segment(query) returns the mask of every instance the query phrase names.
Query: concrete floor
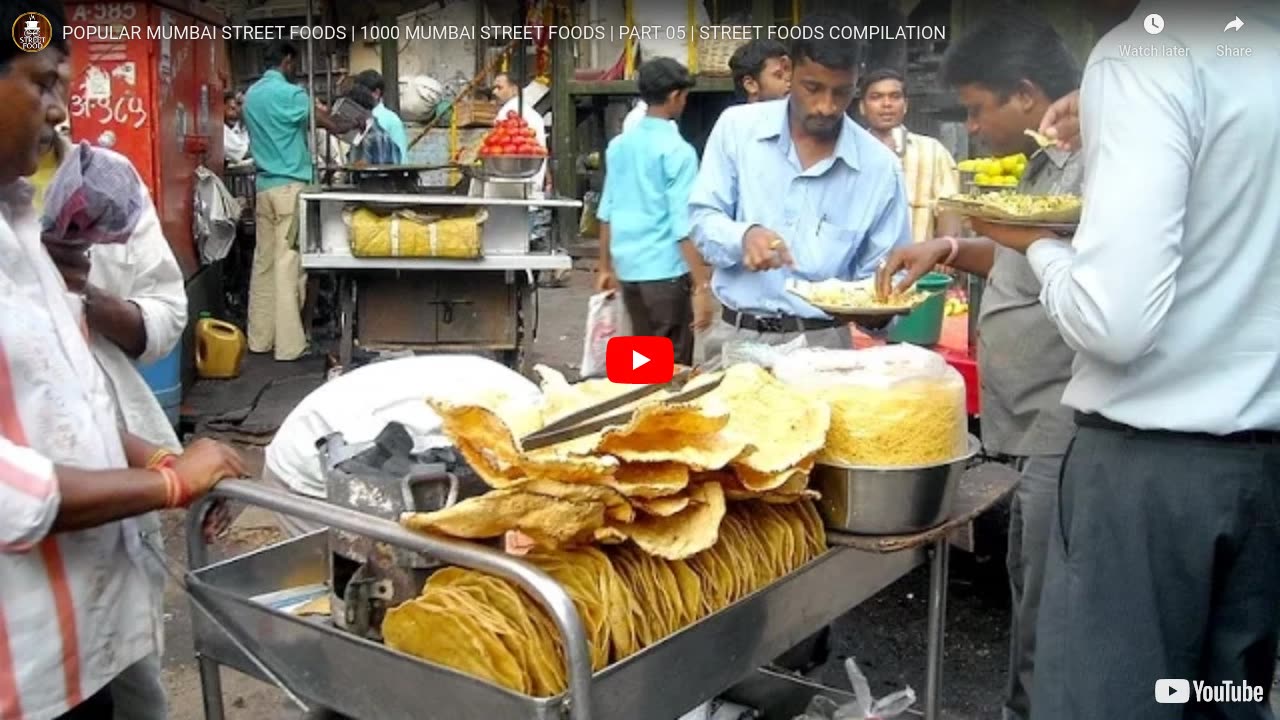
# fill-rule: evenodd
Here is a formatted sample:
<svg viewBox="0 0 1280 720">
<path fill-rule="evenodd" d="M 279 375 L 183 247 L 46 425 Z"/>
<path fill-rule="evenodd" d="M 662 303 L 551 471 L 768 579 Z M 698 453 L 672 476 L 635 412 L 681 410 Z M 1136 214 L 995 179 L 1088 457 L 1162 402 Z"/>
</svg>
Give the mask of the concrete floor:
<svg viewBox="0 0 1280 720">
<path fill-rule="evenodd" d="M 1000 696 L 1003 688 L 1009 607 L 1001 558 L 993 554 L 985 557 L 953 553 L 950 589 L 945 677 L 941 696 L 947 720 L 975 720 L 999 717 Z M 835 626 L 833 660 L 817 673 L 823 681 L 844 687 L 842 658 L 854 655 L 879 696 L 908 685 L 923 693 L 928 579 L 927 568 L 921 568 L 856 609 Z M 587 297 L 591 294 L 589 273 L 576 272 L 567 288 L 542 290 L 540 331 L 532 349 L 535 361 L 545 363 L 575 376 L 580 355 Z M 203 718 L 198 679 L 192 652 L 190 606 L 175 586 L 168 593 L 167 639 L 165 669 L 174 720 L 198 720 Z M 187 398 L 191 411 L 224 412 L 246 405 L 267 378 L 314 373 L 319 383 L 318 361 L 295 367 L 255 358 L 245 380 L 238 384 L 199 388 Z M 224 695 L 229 719 L 236 720 L 298 717 L 279 691 L 228 669 L 223 671 Z M 274 541 L 280 537 L 268 514 L 252 510 L 240 514 L 228 538 L 218 550 L 230 556 Z M 166 519 L 169 554 L 184 560 L 183 524 L 178 513 Z M 260 468 L 261 447 L 245 446 L 246 454 Z M 288 408 L 279 408 L 281 419 Z"/>
</svg>

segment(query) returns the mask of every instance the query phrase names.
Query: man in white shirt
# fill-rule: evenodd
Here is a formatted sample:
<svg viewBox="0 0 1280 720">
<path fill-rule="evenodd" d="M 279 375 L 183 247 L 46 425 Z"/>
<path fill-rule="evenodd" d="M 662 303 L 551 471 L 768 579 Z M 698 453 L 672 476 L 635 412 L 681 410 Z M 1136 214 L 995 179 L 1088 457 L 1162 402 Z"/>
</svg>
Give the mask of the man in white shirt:
<svg viewBox="0 0 1280 720">
<path fill-rule="evenodd" d="M 163 233 L 153 205 L 148 198 L 143 214 L 126 244 L 93 246 L 87 276 L 83 267 L 62 270 L 69 289 L 82 295 L 92 351 L 103 372 L 119 413 L 120 426 L 148 442 L 171 452 L 181 452 L 182 446 L 166 414 L 134 363 L 153 363 L 168 355 L 181 339 L 187 320 L 187 300 L 182 272 Z M 131 667 L 111 684 L 117 720 L 162 720 L 167 716 L 159 653 L 153 654 Z M 151 513 L 136 519 L 141 533 L 159 546 L 163 545 L 159 514 Z M 65 142 L 50 129 L 41 145 L 61 161 L 69 152 Z M 162 604 L 166 578 L 163 568 L 152 562 L 152 580 L 157 604 Z M 138 177 L 139 190 L 146 192 L 142 180 Z M 112 151 L 99 148 L 95 151 L 105 154 Z"/>
<path fill-rule="evenodd" d="M 227 163 L 239 163 L 249 158 L 249 135 L 242 123 L 240 102 L 238 94 L 229 91 L 224 94 L 224 158 Z"/>
<path fill-rule="evenodd" d="M 220 478 L 244 474 L 244 466 L 232 450 L 211 441 L 199 442 L 177 457 L 119 429 L 117 407 L 85 337 L 83 298 L 69 292 L 44 246 L 32 201 L 34 190 L 24 177 L 37 171 L 40 135 L 66 118 L 60 90 L 66 79 L 65 16 L 60 2 L 36 0 L 19 4 L 4 0 L 4 17 L 38 13 L 49 21 L 52 39 L 43 49 L 24 53 L 16 44 L 0 48 L 0 120 L 6 131 L 0 134 L 0 356 L 0 578 L 0 717 L 30 720 L 105 718 L 112 715 L 110 683 L 129 667 L 156 652 L 163 629 L 163 615 L 150 581 L 144 534 L 135 517 L 166 507 L 178 507 L 206 493 Z"/>
<path fill-rule="evenodd" d="M 1036 720 L 1092 720 L 1096 718 L 1272 717 L 1265 700 L 1275 665 L 1280 609 L 1280 309 L 1280 143 L 1274 128 L 1280 105 L 1275 83 L 1280 74 L 1280 7 L 1271 0 L 1241 0 L 1224 19 L 1216 6 L 1185 3 L 1145 3 L 1096 45 L 1086 68 L 1078 104 L 1085 162 L 1085 214 L 1072 244 L 977 222 L 974 229 L 1014 249 L 1024 250 L 1042 285 L 1041 301 L 1078 357 L 1062 401 L 1077 410 L 1078 431 L 1065 463 L 1042 600 L 1033 705 Z M 1194 704 L 1195 710 L 1157 703 L 1163 678 L 1261 687 L 1263 697 Z M 1246 25 L 1226 38 L 1222 28 L 1236 13 Z M 1224 41 L 1241 52 L 1222 53 Z"/>
<path fill-rule="evenodd" d="M 427 398 L 446 399 L 464 394 L 473 397 L 480 393 L 536 404 L 542 395 L 537 385 L 499 363 L 474 355 L 430 355 L 371 363 L 326 383 L 302 400 L 283 422 L 265 453 L 264 480 L 290 492 L 323 500 L 327 496 L 325 476 L 315 442 L 331 433 L 340 432 L 349 445 L 373 441 L 390 421 L 403 424 L 415 441 L 417 451 L 450 444 L 441 432 L 441 420 L 425 402 Z M 287 533 L 295 536 L 319 528 L 313 523 L 277 514 L 277 521 Z"/>
</svg>

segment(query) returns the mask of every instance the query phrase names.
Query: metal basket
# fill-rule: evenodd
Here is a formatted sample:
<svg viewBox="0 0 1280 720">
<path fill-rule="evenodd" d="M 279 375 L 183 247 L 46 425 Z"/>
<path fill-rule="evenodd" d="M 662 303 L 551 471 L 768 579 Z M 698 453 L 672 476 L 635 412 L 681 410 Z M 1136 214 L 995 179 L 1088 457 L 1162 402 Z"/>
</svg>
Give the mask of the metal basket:
<svg viewBox="0 0 1280 720">
<path fill-rule="evenodd" d="M 486 177 L 513 179 L 524 179 L 531 178 L 539 172 L 546 158 L 542 156 L 496 156 L 481 158 L 480 166 L 481 174 Z"/>
</svg>

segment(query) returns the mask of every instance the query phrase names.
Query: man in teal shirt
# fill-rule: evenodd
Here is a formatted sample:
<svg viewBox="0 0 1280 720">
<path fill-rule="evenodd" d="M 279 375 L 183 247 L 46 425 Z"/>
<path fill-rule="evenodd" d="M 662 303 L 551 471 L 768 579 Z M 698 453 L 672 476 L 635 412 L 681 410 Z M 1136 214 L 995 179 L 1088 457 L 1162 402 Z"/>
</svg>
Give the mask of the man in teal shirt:
<svg viewBox="0 0 1280 720">
<path fill-rule="evenodd" d="M 619 289 L 635 334 L 661 336 L 672 339 L 677 363 L 692 365 L 694 337 L 693 325 L 710 322 L 710 308 L 705 265 L 701 262 L 690 236 L 688 201 L 697 173 L 697 151 L 681 136 L 674 120 L 683 112 L 693 80 L 686 68 L 670 58 L 656 58 L 641 66 L 638 79 L 639 90 L 648 107 L 647 114 L 634 129 L 611 140 L 606 152 L 606 180 L 597 216 L 601 222 L 601 256 L 597 287 L 603 291 Z"/>
<path fill-rule="evenodd" d="M 377 102 L 372 112 L 375 119 L 381 127 L 391 138 L 400 151 L 401 163 L 408 163 L 409 152 L 406 128 L 402 120 L 395 111 L 387 108 L 383 100 L 385 87 L 383 76 L 375 70 L 366 70 L 356 75 L 355 82 L 363 86 L 372 92 Z"/>
<path fill-rule="evenodd" d="M 256 167 L 256 245 L 250 282 L 248 310 L 248 346 L 253 353 L 274 352 L 275 360 L 292 361 L 306 354 L 307 336 L 301 322 L 303 276 L 296 241 L 295 218 L 300 190 L 313 181 L 312 159 L 308 144 L 309 120 L 314 104 L 305 90 L 291 81 L 298 63 L 298 50 L 290 43 L 279 43 L 269 47 L 266 54 L 267 72 L 246 92 L 242 113 Z M 316 107 L 316 124 L 336 134 L 344 132 L 327 114 Z"/>
</svg>

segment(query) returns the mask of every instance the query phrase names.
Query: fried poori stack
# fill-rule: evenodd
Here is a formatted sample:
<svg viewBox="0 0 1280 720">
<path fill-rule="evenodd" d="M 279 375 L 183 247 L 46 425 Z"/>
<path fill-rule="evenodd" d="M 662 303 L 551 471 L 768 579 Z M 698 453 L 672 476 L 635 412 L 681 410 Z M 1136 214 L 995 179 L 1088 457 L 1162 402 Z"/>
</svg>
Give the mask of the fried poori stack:
<svg viewBox="0 0 1280 720">
<path fill-rule="evenodd" d="M 736 503 L 723 515 L 718 542 L 687 559 L 667 560 L 646 553 L 639 544 L 623 544 L 605 548 L 536 551 L 524 558 L 554 578 L 568 593 L 582 619 L 589 640 L 593 670 L 599 670 L 660 641 L 691 624 L 743 598 L 819 556 L 826 547 L 824 529 L 813 503 L 806 499 L 784 505 L 755 501 Z M 387 646 L 532 697 L 552 697 L 566 690 L 567 682 L 562 641 L 548 613 L 524 592 L 507 581 L 476 571 L 450 567 L 435 572 L 428 580 L 421 596 L 388 611 L 381 630 Z"/>
</svg>

